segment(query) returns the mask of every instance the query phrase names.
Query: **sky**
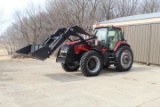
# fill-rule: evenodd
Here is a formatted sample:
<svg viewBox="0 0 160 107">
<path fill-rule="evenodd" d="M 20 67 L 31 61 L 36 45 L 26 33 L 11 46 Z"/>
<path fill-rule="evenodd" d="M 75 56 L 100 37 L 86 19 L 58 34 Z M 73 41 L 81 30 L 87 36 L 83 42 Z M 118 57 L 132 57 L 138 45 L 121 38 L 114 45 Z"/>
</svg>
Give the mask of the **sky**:
<svg viewBox="0 0 160 107">
<path fill-rule="evenodd" d="M 14 15 L 15 11 L 19 10 L 23 10 L 23 9 L 27 8 L 27 7 L 31 2 L 35 5 L 42 5 L 42 7 L 45 3 L 45 0 L 0 0 L 0 19 L 1 17 L 0 21 L 2 22 L 2 18 L 4 23 L 0 23 L 0 34 L 5 31 L 6 28 L 10 25 L 13 20 Z"/>
</svg>

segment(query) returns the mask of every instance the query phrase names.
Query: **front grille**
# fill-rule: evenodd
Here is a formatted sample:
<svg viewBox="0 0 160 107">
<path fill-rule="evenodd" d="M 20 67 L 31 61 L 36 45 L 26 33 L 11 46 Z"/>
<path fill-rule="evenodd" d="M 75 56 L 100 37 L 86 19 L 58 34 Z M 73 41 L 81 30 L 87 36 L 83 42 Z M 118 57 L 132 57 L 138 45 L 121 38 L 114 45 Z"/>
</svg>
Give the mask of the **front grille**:
<svg viewBox="0 0 160 107">
<path fill-rule="evenodd" d="M 68 45 L 63 45 L 60 50 L 59 56 L 61 57 L 65 57 L 67 55 L 69 47 Z"/>
<path fill-rule="evenodd" d="M 64 57 L 68 54 L 66 53 L 61 53 L 60 51 L 59 57 Z"/>
</svg>

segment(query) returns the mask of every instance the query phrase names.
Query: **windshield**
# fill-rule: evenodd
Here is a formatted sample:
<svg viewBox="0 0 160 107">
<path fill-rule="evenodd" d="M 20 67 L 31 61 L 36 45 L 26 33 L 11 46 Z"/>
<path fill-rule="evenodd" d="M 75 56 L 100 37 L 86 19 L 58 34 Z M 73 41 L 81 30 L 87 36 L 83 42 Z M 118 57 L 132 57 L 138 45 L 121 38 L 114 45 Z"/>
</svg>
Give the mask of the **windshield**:
<svg viewBox="0 0 160 107">
<path fill-rule="evenodd" d="M 95 29 L 95 34 L 98 40 L 106 40 L 107 33 L 107 29 L 105 28 L 101 28 L 99 29 Z"/>
<path fill-rule="evenodd" d="M 107 28 L 98 28 L 100 29 L 95 29 L 94 33 L 97 38 L 97 40 L 101 41 L 100 42 L 100 47 L 102 48 L 106 48 L 107 32 L 108 31 Z"/>
</svg>

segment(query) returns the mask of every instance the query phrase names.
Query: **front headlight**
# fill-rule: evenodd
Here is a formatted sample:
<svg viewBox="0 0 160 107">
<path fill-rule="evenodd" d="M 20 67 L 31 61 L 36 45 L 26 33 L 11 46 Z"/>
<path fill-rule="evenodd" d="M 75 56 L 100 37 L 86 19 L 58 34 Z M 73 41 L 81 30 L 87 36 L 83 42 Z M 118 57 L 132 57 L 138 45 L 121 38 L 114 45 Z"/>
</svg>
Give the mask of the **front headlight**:
<svg viewBox="0 0 160 107">
<path fill-rule="evenodd" d="M 62 50 L 59 52 L 63 53 L 67 53 L 67 50 Z"/>
</svg>

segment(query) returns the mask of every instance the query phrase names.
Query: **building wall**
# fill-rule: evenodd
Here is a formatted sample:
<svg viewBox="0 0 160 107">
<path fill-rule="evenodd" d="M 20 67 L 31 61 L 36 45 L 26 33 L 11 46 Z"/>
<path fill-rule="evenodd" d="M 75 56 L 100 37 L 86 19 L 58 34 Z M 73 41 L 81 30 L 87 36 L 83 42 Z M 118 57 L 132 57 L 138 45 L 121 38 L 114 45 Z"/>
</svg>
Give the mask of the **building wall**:
<svg viewBox="0 0 160 107">
<path fill-rule="evenodd" d="M 160 23 L 156 23 L 158 24 L 151 24 L 151 37 L 150 42 L 151 46 L 150 51 L 150 63 L 156 64 L 160 64 Z"/>
<path fill-rule="evenodd" d="M 141 62 L 149 64 L 155 64 L 160 65 L 160 23 L 154 23 L 150 24 L 146 24 L 134 25 L 130 25 L 124 26 L 124 29 L 125 37 L 132 48 L 134 53 L 134 60 L 138 62 Z"/>
</svg>

